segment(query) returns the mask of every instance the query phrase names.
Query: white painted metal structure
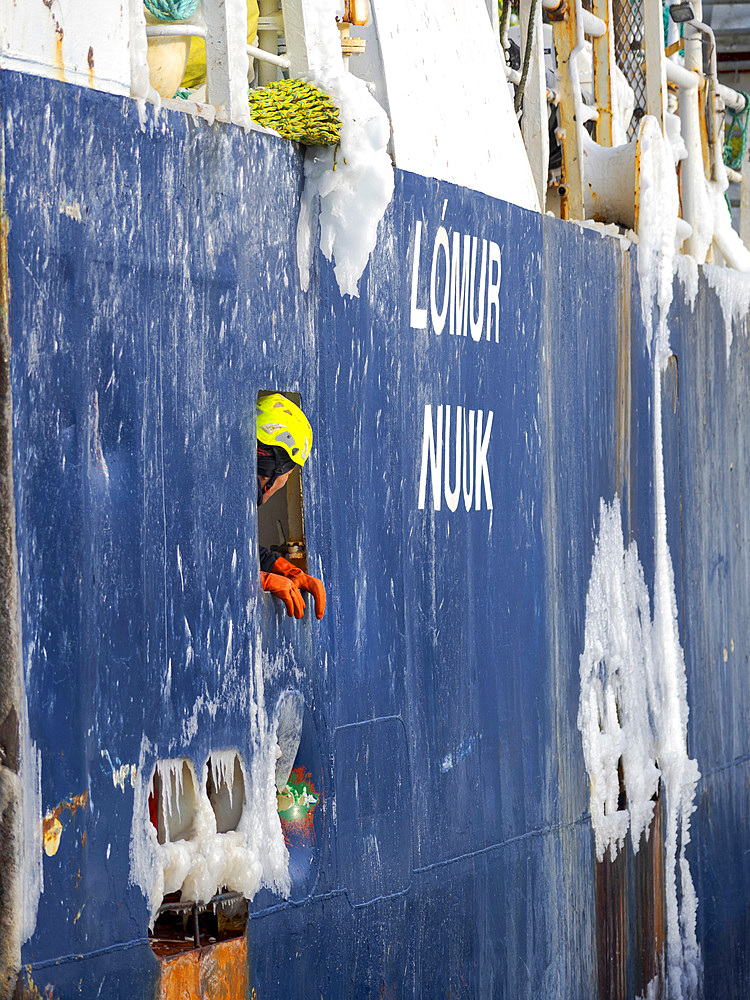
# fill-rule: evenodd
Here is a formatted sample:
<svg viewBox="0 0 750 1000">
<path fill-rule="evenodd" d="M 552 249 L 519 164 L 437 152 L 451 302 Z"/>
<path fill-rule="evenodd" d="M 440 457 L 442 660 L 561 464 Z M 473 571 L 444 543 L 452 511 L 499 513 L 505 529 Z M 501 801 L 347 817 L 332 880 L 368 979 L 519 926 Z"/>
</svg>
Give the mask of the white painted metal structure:
<svg viewBox="0 0 750 1000">
<path fill-rule="evenodd" d="M 592 13 L 578 0 L 542 0 L 537 4 L 523 94 L 523 112 L 520 130 L 507 87 L 497 84 L 505 76 L 517 86 L 523 74 L 506 68 L 487 0 L 455 0 L 437 5 L 425 0 L 372 0 L 374 25 L 362 33 L 375 51 L 363 62 L 373 74 L 378 99 L 389 111 L 392 133 L 391 151 L 397 166 L 473 188 L 533 209 L 544 210 L 547 192 L 549 83 L 545 76 L 542 7 L 554 24 L 560 102 L 558 134 L 563 148 L 562 215 L 582 219 L 609 202 L 600 174 L 590 174 L 606 162 L 606 172 L 614 175 L 612 158 L 602 159 L 595 150 L 614 147 L 612 124 L 615 111 L 613 0 L 595 0 Z M 246 13 L 243 0 L 205 0 L 189 23 L 146 25 L 142 0 L 109 0 L 102 4 L 77 0 L 49 0 L 31 12 L 15 0 L 0 0 L 0 67 L 51 77 L 73 84 L 160 103 L 144 69 L 147 38 L 194 35 L 206 38 L 207 102 L 212 116 L 250 127 L 247 91 L 250 57 L 256 59 L 259 85 L 286 71 L 296 77 L 309 73 L 308 40 L 323 9 L 319 0 L 261 0 L 257 43 L 248 47 Z M 713 39 L 710 28 L 703 24 L 701 0 L 693 2 L 695 18 L 685 24 L 684 58 L 665 55 L 661 0 L 640 0 L 644 30 L 646 111 L 674 141 L 674 107 L 679 115 L 679 133 L 688 153 L 679 164 L 682 215 L 688 235 L 682 248 L 701 262 L 711 258 L 744 268 L 750 261 L 717 207 L 728 179 L 722 156 L 722 107 L 742 108 L 745 98 L 717 81 L 715 46 L 705 66 L 703 38 Z M 593 100 L 582 93 L 578 63 L 587 48 L 593 52 Z M 741 228 L 744 239 L 750 238 L 750 200 L 747 164 L 743 165 Z M 520 0 L 521 44 L 525 50 L 532 0 Z M 595 122 L 595 146 L 585 130 L 586 120 Z M 633 163 L 632 150 L 623 147 L 623 163 Z M 286 54 L 278 54 L 282 38 Z"/>
<path fill-rule="evenodd" d="M 534 210 L 540 209 L 537 189 L 508 90 L 502 83 L 505 68 L 502 51 L 493 33 L 484 0 L 453 0 L 449 3 L 407 2 L 401 0 L 375 0 L 374 5 L 384 71 L 396 166 L 463 185 Z"/>
<path fill-rule="evenodd" d="M 547 194 L 549 154 L 548 111 L 543 30 L 542 6 L 537 2 L 532 30 L 531 55 L 523 98 L 524 111 L 521 124 L 524 142 L 530 162 L 541 210 L 545 211 Z M 525 52 L 532 0 L 520 0 L 519 15 L 521 30 L 521 51 Z"/>
<path fill-rule="evenodd" d="M 701 2 L 693 3 L 694 17 L 684 24 L 684 66 L 677 55 L 666 56 L 664 42 L 661 0 L 640 0 L 644 38 L 646 110 L 671 144 L 678 164 L 681 193 L 682 221 L 678 227 L 683 250 L 699 262 L 722 262 L 742 270 L 750 270 L 750 254 L 731 226 L 731 220 L 722 203 L 728 180 L 723 160 L 723 111 L 725 104 L 740 110 L 745 107 L 745 97 L 718 83 L 714 39 L 710 28 L 701 22 Z M 580 0 L 573 0 L 565 7 L 557 0 L 542 0 L 554 25 L 561 94 L 558 134 L 563 152 L 561 213 L 565 218 L 585 219 L 594 216 L 597 220 L 638 227 L 639 156 L 636 136 L 631 142 L 605 153 L 613 141 L 606 120 L 611 117 L 615 62 L 611 38 L 614 28 L 611 7 L 603 0 L 596 5 L 597 16 L 584 9 Z M 578 64 L 589 38 L 593 41 L 594 102 L 584 100 Z M 668 84 L 676 91 L 680 127 L 669 110 Z M 585 128 L 586 121 L 596 121 L 596 142 L 592 141 Z M 704 37 L 710 40 L 708 64 L 704 65 Z M 633 205 L 624 205 L 623 197 L 633 197 Z"/>
<path fill-rule="evenodd" d="M 33 14 L 29 2 L 19 3 L 15 0 L 0 0 L 0 66 L 123 95 L 131 92 L 131 68 L 129 50 L 130 19 L 129 0 L 107 0 L 101 4 L 61 0 L 33 4 Z"/>
</svg>

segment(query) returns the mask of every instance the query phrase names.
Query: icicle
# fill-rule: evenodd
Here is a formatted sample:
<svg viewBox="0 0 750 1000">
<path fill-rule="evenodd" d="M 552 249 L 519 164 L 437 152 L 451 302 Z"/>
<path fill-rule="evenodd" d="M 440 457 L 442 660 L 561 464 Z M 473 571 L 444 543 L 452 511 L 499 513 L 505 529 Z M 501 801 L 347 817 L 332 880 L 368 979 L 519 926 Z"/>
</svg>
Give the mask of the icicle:
<svg viewBox="0 0 750 1000">
<path fill-rule="evenodd" d="M 285 897 L 290 892 L 289 859 L 278 814 L 275 789 L 276 737 L 264 705 L 264 672 L 279 672 L 283 660 L 268 663 L 258 640 L 253 650 L 247 709 L 251 731 L 249 765 L 247 772 L 236 750 L 223 750 L 212 753 L 198 782 L 190 762 L 184 759 L 159 760 L 155 766 L 162 785 L 161 816 L 168 836 L 165 844 L 158 844 L 149 818 L 148 801 L 150 782 L 145 763 L 154 754 L 145 736 L 142 743 L 131 830 L 131 880 L 140 886 L 148 901 L 152 923 L 165 892 L 180 891 L 183 899 L 206 902 L 224 887 L 252 898 L 263 885 Z M 243 804 L 236 829 L 218 834 L 216 816 L 206 791 L 210 772 L 217 793 L 226 785 L 231 809 L 238 809 L 240 796 Z M 201 712 L 209 716 L 217 703 L 202 696 L 195 705 L 195 731 L 199 726 Z M 170 821 L 180 839 L 170 840 Z M 235 782 L 238 763 L 242 782 Z M 236 684 L 237 678 L 229 676 L 226 682 Z M 282 666 L 288 668 L 288 651 Z"/>
<path fill-rule="evenodd" d="M 688 708 L 684 658 L 679 639 L 673 568 L 667 540 L 661 401 L 661 378 L 671 356 L 667 320 L 673 290 L 678 199 L 673 158 L 656 120 L 646 118 L 642 127 L 638 262 L 643 322 L 652 363 L 652 384 L 655 572 L 652 621 L 643 598 L 642 573 L 634 546 L 623 552 L 619 502 L 608 508 L 602 503 L 600 533 L 587 600 L 586 641 L 581 660 L 581 699 L 579 719 L 592 786 L 592 814 L 599 853 L 608 845 L 615 854 L 629 822 L 634 841 L 650 819 L 649 791 L 658 777 L 653 761 L 658 760 L 665 796 L 665 871 L 667 910 L 667 995 L 672 1000 L 697 997 L 701 975 L 701 958 L 695 932 L 697 901 L 685 852 L 699 771 L 687 751 Z M 612 800 L 612 768 L 622 754 L 626 770 L 636 777 L 639 788 L 627 783 L 630 814 L 615 824 L 604 803 Z M 597 583 L 600 559 L 607 543 L 615 552 L 613 567 L 619 574 L 629 559 L 636 564 L 614 589 Z M 632 716 L 632 735 L 625 740 L 609 717 L 619 711 Z M 631 768 L 626 755 L 629 738 L 639 743 Z M 597 683 L 603 684 L 602 711 L 592 699 Z M 617 539 L 606 542 L 613 521 L 617 521 Z M 622 644 L 616 640 L 618 622 L 625 622 Z M 598 639 L 598 631 L 605 622 L 604 641 Z M 648 699 L 639 704 L 639 693 L 645 689 Z M 658 319 L 654 330 L 654 306 Z"/>
</svg>

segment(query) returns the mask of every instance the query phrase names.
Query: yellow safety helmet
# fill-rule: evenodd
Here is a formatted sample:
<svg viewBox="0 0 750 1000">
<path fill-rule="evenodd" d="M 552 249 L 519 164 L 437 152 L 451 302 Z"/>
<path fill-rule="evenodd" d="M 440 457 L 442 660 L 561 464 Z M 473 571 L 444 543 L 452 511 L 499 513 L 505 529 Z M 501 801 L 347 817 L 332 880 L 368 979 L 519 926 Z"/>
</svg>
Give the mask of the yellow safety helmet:
<svg viewBox="0 0 750 1000">
<path fill-rule="evenodd" d="M 280 393 L 273 393 L 259 397 L 257 402 L 256 433 L 258 441 L 265 445 L 283 449 L 295 464 L 303 466 L 310 453 L 313 438 L 311 426 L 305 415 L 297 405 Z"/>
</svg>

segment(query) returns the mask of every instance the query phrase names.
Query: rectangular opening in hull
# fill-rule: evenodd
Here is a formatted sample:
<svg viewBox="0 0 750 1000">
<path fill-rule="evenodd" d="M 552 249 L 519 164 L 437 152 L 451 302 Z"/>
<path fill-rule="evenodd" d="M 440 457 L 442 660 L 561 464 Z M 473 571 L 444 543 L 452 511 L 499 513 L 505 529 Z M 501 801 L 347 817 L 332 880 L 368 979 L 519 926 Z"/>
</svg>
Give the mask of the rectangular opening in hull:
<svg viewBox="0 0 750 1000">
<path fill-rule="evenodd" d="M 304 509 L 302 480 L 300 466 L 295 466 L 291 472 L 285 486 L 266 499 L 259 508 L 258 517 L 259 543 L 263 546 L 280 555 L 307 573 L 307 554 L 304 527 Z M 301 408 L 301 398 L 299 393 L 276 390 L 260 390 L 258 394 L 258 400 L 278 392 Z"/>
</svg>

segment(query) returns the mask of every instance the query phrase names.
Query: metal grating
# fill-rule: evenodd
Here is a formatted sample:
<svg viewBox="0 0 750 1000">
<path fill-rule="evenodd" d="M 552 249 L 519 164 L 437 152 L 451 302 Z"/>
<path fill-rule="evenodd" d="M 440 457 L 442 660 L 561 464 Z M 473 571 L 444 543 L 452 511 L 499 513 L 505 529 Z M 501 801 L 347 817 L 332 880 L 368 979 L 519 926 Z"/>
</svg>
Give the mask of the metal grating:
<svg viewBox="0 0 750 1000">
<path fill-rule="evenodd" d="M 628 131 L 628 140 L 634 136 L 639 119 L 645 114 L 646 103 L 645 50 L 643 40 L 643 19 L 642 0 L 613 0 L 613 15 L 615 34 L 614 43 L 616 63 L 625 76 L 635 95 L 635 106 L 633 116 Z"/>
</svg>

